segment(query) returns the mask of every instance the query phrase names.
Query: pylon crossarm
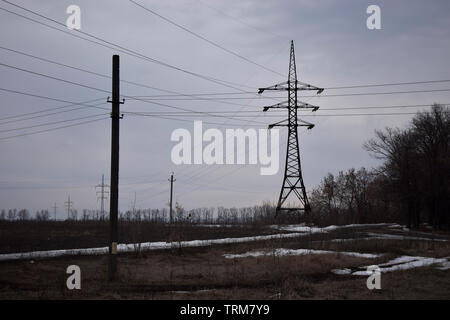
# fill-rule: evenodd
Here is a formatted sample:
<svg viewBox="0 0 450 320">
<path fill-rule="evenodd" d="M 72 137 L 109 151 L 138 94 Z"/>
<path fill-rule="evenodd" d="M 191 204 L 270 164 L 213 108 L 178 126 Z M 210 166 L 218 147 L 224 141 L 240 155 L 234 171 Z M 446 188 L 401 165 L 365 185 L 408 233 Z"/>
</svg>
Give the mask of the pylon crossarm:
<svg viewBox="0 0 450 320">
<path fill-rule="evenodd" d="M 309 104 L 304 102 L 298 101 L 297 102 L 297 108 L 300 109 L 304 109 L 309 108 L 307 109 L 312 109 L 312 112 L 314 112 L 318 110 L 319 108 L 319 106 Z"/>
<path fill-rule="evenodd" d="M 309 129 L 312 129 L 315 125 L 306 121 L 300 119 L 296 120 L 300 122 L 300 123 L 296 125 L 299 126 L 306 126 L 308 130 Z"/>
<path fill-rule="evenodd" d="M 324 88 L 320 88 L 303 82 L 297 80 L 297 85 L 295 89 L 298 90 L 310 90 L 317 91 L 317 94 L 321 94 L 324 90 Z"/>
<path fill-rule="evenodd" d="M 258 94 L 262 94 L 265 90 L 289 90 L 288 81 L 284 81 L 286 82 L 279 83 L 268 87 L 263 88 L 259 88 L 258 90 Z"/>
<path fill-rule="evenodd" d="M 284 101 L 280 103 L 279 103 L 269 106 L 265 106 L 264 105 L 263 110 L 265 113 L 268 109 L 275 108 L 288 108 L 288 101 Z"/>
<path fill-rule="evenodd" d="M 293 126 L 295 125 L 284 124 L 280 124 L 276 123 L 274 124 L 270 124 L 268 127 L 268 129 L 272 129 L 274 127 L 286 127 Z M 304 124 L 298 124 L 295 126 L 299 127 L 304 126 L 308 128 L 306 129 L 310 129 L 314 128 L 315 125 L 310 123 L 306 123 Z M 285 121 L 284 119 L 283 121 Z"/>
<path fill-rule="evenodd" d="M 283 120 L 282 120 L 273 124 L 269 124 L 268 129 L 271 129 L 276 126 L 288 126 L 288 124 L 283 124 L 281 123 L 289 120 L 285 119 Z"/>
<path fill-rule="evenodd" d="M 297 85 L 294 87 L 290 86 L 290 82 L 288 81 L 284 81 L 286 82 L 279 83 L 272 86 L 267 87 L 258 89 L 258 94 L 262 94 L 264 91 L 269 90 L 276 90 L 287 91 L 291 90 L 298 91 L 307 91 L 305 90 L 317 91 L 317 95 L 323 92 L 325 88 L 320 88 L 309 84 L 298 81 L 297 80 Z"/>
</svg>

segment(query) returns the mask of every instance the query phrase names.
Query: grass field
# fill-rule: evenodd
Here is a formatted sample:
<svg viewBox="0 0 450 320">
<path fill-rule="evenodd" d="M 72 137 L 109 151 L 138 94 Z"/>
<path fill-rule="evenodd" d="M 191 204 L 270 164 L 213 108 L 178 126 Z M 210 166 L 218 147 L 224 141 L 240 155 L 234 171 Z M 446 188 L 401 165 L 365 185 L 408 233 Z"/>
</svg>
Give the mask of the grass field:
<svg viewBox="0 0 450 320">
<path fill-rule="evenodd" d="M 401 227 L 373 226 L 355 226 L 322 232 L 311 232 L 295 238 L 279 238 L 270 240 L 187 248 L 174 245 L 174 249 L 123 253 L 118 256 L 118 280 L 113 282 L 107 282 L 107 255 L 73 256 L 48 259 L 5 261 L 0 262 L 0 299 L 450 299 L 450 269 L 441 270 L 435 265 L 381 273 L 381 290 L 369 290 L 366 286 L 367 276 L 343 275 L 332 273 L 334 269 L 355 268 L 375 264 L 381 264 L 400 256 L 414 256 L 436 258 L 450 258 L 450 235 L 405 231 Z M 97 228 L 105 229 L 107 225 L 88 226 L 81 224 L 76 228 L 70 226 L 71 231 L 63 242 L 50 244 L 46 241 L 37 244 L 35 240 L 48 235 L 63 238 L 66 226 L 62 223 L 57 227 L 50 225 L 37 231 L 25 223 L 14 225 L 17 230 L 3 231 L 12 225 L 2 225 L 2 253 L 95 246 L 106 244 L 102 237 L 107 235 L 107 229 L 97 233 Z M 183 240 L 223 238 L 271 234 L 279 232 L 270 226 L 236 227 L 215 227 L 185 226 L 176 230 L 179 238 Z M 74 264 L 81 268 L 81 290 L 68 290 L 66 286 L 66 267 Z M 155 226 L 142 226 L 141 241 L 164 241 L 168 230 Z M 304 249 L 332 251 L 324 254 L 278 255 L 276 250 L 281 248 L 288 249 Z M 263 250 L 266 255 L 238 258 L 227 258 L 226 255 L 252 253 Z M 347 256 L 344 252 L 381 254 L 376 257 Z M 7 237 L 12 234 L 16 237 L 23 235 L 24 239 L 16 245 Z M 122 232 L 134 230 L 135 226 L 122 226 Z M 132 242 L 131 234 L 126 242 Z"/>
</svg>

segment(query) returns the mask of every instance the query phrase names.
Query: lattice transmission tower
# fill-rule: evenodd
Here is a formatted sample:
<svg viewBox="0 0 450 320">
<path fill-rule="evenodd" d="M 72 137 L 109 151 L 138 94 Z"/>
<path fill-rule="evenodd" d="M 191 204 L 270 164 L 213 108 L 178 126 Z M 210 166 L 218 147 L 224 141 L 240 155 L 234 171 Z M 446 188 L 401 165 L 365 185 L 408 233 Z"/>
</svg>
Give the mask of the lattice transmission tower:
<svg viewBox="0 0 450 320">
<path fill-rule="evenodd" d="M 295 60 L 294 45 L 293 41 L 291 41 L 288 81 L 264 88 L 259 88 L 259 95 L 266 90 L 280 90 L 288 92 L 288 100 L 274 105 L 263 107 L 264 112 L 270 109 L 288 109 L 288 118 L 269 125 L 269 129 L 278 126 L 288 126 L 287 148 L 284 177 L 276 210 L 276 216 L 282 211 L 295 212 L 303 212 L 308 213 L 311 209 L 307 196 L 302 176 L 297 128 L 300 126 L 306 126 L 308 130 L 313 128 L 314 124 L 302 120 L 297 117 L 297 109 L 312 109 L 313 112 L 317 111 L 320 107 L 303 102 L 297 100 L 297 92 L 305 90 L 314 90 L 319 94 L 323 92 L 323 88 L 316 87 L 309 84 L 298 81 L 297 76 Z"/>
</svg>

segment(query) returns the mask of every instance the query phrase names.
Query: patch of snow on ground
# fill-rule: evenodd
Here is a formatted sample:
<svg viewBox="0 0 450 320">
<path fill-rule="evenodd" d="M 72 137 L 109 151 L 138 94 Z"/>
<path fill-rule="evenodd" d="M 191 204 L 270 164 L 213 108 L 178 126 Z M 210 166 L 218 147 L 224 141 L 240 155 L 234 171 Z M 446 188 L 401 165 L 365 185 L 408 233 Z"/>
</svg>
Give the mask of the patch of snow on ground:
<svg viewBox="0 0 450 320">
<path fill-rule="evenodd" d="M 284 256 L 288 255 L 292 256 L 297 255 L 322 254 L 340 254 L 350 256 L 365 258 L 376 258 L 381 255 L 375 254 L 362 253 L 354 252 L 341 252 L 321 250 L 303 249 L 292 249 L 278 248 L 273 251 L 250 251 L 245 253 L 239 254 L 225 254 L 224 257 L 228 259 L 243 258 L 249 257 L 272 256 L 272 255 L 279 256 Z"/>
<path fill-rule="evenodd" d="M 175 242 L 170 243 L 166 242 L 148 242 L 140 243 L 140 249 L 143 250 L 161 250 L 182 247 L 196 247 L 209 246 L 217 244 L 225 244 L 240 243 L 276 239 L 302 237 L 308 235 L 304 233 L 287 233 L 285 234 L 276 234 L 260 236 L 246 237 L 205 240 L 198 240 Z M 83 255 L 96 255 L 107 254 L 109 251 L 108 247 L 103 247 L 99 248 L 73 249 L 42 251 L 27 252 L 21 253 L 0 254 L 0 261 L 22 260 L 44 258 L 51 258 L 64 256 Z M 117 249 L 119 253 L 126 252 L 134 252 L 139 245 L 139 244 L 118 244 Z"/>
<path fill-rule="evenodd" d="M 449 257 L 443 258 L 416 257 L 413 256 L 401 256 L 382 264 L 379 264 L 380 272 L 383 273 L 401 270 L 407 270 L 420 267 L 424 267 L 433 265 L 437 265 L 437 268 L 441 270 L 448 270 L 450 267 Z M 331 271 L 334 273 L 340 275 L 350 274 L 353 275 L 367 276 L 371 274 L 364 270 L 353 271 L 347 268 L 343 269 L 335 269 Z M 367 269 L 368 266 L 365 266 L 357 269 Z"/>
<path fill-rule="evenodd" d="M 412 236 L 395 235 L 391 234 L 371 233 L 367 233 L 368 237 L 355 238 L 339 239 L 333 239 L 329 241 L 334 242 L 344 242 L 348 241 L 369 240 L 411 240 L 432 241 L 437 241 L 446 242 L 450 240 L 444 239 L 432 238 L 428 238 Z"/>
<path fill-rule="evenodd" d="M 191 226 L 205 227 L 209 227 L 213 228 L 220 227 L 228 227 L 226 228 L 235 227 L 241 227 L 244 225 L 234 225 L 218 224 L 194 224 Z"/>
<path fill-rule="evenodd" d="M 271 227 L 279 230 L 295 232 L 314 233 L 323 233 L 332 231 L 340 229 L 352 228 L 373 227 L 381 227 L 398 228 L 403 227 L 399 225 L 391 223 L 379 223 L 375 224 L 353 224 L 337 226 L 335 225 L 331 225 L 323 228 L 317 227 L 313 227 L 305 226 L 305 224 L 289 225 L 272 225 Z"/>
</svg>

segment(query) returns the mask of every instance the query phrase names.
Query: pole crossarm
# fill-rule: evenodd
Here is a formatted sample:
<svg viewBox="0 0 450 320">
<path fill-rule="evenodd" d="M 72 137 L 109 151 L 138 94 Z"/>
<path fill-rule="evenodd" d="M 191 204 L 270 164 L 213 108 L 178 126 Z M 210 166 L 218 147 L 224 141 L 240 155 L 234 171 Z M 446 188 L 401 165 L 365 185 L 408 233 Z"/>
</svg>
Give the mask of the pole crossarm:
<svg viewBox="0 0 450 320">
<path fill-rule="evenodd" d="M 299 119 L 298 120 L 297 119 L 298 123 L 293 126 L 300 127 L 307 127 L 308 130 L 314 128 L 315 125 L 306 121 Z M 285 126 L 288 127 L 293 125 L 288 123 L 286 124 L 281 123 L 289 120 L 287 119 L 285 119 L 273 124 L 269 124 L 268 129 L 272 129 L 274 127 L 283 127 Z"/>
<path fill-rule="evenodd" d="M 268 106 L 264 106 L 263 108 L 263 112 L 265 112 L 269 110 L 270 109 L 286 109 L 290 107 L 289 105 L 289 101 L 288 100 L 283 102 Z M 312 113 L 313 112 L 317 111 L 320 107 L 318 106 L 309 104 L 305 102 L 297 101 L 297 103 L 294 107 L 298 109 L 312 109 Z"/>
<path fill-rule="evenodd" d="M 264 91 L 269 90 L 291 91 L 293 90 L 296 91 L 304 91 L 308 90 L 317 91 L 317 95 L 323 92 L 324 88 L 317 87 L 300 81 L 296 80 L 292 84 L 290 80 L 280 83 L 267 87 L 258 89 L 258 94 L 262 94 Z"/>
</svg>

